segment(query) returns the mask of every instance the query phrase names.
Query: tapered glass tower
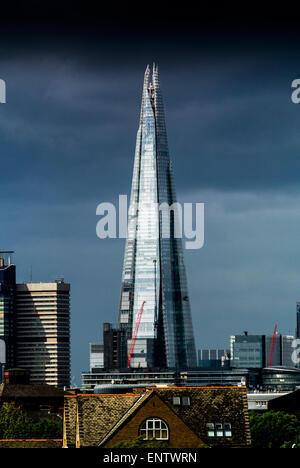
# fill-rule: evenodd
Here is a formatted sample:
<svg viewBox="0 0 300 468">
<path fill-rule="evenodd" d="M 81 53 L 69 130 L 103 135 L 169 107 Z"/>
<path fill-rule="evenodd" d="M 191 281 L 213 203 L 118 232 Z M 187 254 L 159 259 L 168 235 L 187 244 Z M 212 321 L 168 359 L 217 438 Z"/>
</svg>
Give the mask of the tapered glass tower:
<svg viewBox="0 0 300 468">
<path fill-rule="evenodd" d="M 186 368 L 196 366 L 196 355 L 181 240 L 174 232 L 176 231 L 176 211 L 170 208 L 167 228 L 160 206 L 165 205 L 171 207 L 176 202 L 171 161 L 169 155 L 162 97 L 160 88 L 158 70 L 154 64 L 151 79 L 149 66 L 147 66 L 144 79 L 140 120 L 137 136 L 130 204 L 128 220 L 128 236 L 126 242 L 119 315 L 119 327 L 126 331 L 127 351 L 131 358 L 130 367 L 147 367 Z"/>
</svg>

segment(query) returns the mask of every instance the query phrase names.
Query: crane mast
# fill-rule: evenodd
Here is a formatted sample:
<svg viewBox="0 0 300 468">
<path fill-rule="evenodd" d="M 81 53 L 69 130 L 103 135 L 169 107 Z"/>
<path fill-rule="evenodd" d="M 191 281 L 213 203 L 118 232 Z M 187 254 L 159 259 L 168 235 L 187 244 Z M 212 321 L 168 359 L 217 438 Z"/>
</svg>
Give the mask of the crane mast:
<svg viewBox="0 0 300 468">
<path fill-rule="evenodd" d="M 272 365 L 273 352 L 274 348 L 274 344 L 277 328 L 277 324 L 275 324 L 274 332 L 273 334 L 270 353 L 269 360 L 268 368 L 269 367 L 273 366 Z"/>
<path fill-rule="evenodd" d="M 142 316 L 144 305 L 146 301 L 143 301 L 137 317 L 137 319 L 133 336 L 131 345 L 127 362 L 127 368 L 130 368 L 132 357 L 134 350 L 136 340 L 140 324 Z"/>
</svg>

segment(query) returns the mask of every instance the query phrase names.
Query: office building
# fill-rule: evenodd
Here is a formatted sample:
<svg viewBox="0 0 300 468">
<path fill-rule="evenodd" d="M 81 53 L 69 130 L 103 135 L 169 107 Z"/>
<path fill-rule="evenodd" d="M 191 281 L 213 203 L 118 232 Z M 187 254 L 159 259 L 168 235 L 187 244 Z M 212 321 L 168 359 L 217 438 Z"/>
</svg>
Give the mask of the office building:
<svg viewBox="0 0 300 468">
<path fill-rule="evenodd" d="M 222 367 L 228 364 L 229 366 L 229 360 L 230 354 L 229 350 L 223 349 L 201 349 L 199 350 L 198 351 L 198 366 L 201 367 Z"/>
<path fill-rule="evenodd" d="M 293 336 L 275 335 L 273 340 L 273 335 L 250 335 L 246 332 L 242 335 L 231 336 L 230 341 L 231 366 L 241 368 L 263 368 L 269 366 L 280 366 L 293 367 L 292 354 L 293 350 L 292 345 L 294 338 Z"/>
<path fill-rule="evenodd" d="M 30 383 L 47 383 L 61 388 L 70 386 L 70 285 L 61 280 L 49 283 L 39 283 L 17 284 L 16 294 L 16 363 L 18 367 L 30 370 Z"/>
<path fill-rule="evenodd" d="M 170 209 L 167 225 L 163 220 L 163 215 L 159 207 L 162 203 L 171 208 L 176 201 L 172 165 L 169 155 L 162 97 L 157 66 L 153 65 L 151 81 L 149 65 L 145 72 L 139 128 L 137 136 L 128 222 L 128 234 L 126 243 L 123 269 L 119 318 L 119 328 L 126 332 L 128 354 L 134 340 L 135 345 L 131 355 L 130 368 L 150 368 L 154 366 L 169 368 L 184 368 L 195 367 L 197 363 L 192 323 L 181 239 L 178 235 L 178 219 L 174 210 Z M 135 326 L 139 323 L 138 330 Z"/>
<path fill-rule="evenodd" d="M 93 372 L 86 373 L 82 373 L 82 390 L 89 393 L 94 391 L 96 393 L 130 393 L 133 389 L 141 386 L 145 387 L 166 386 L 174 387 L 195 386 L 245 386 L 249 389 L 263 391 L 292 391 L 300 387 L 300 371 L 297 367 L 292 368 L 280 366 L 269 367 L 265 368 L 250 368 L 228 367 L 226 366 L 218 368 L 206 368 L 191 369 L 178 372 L 174 369 L 167 369 L 153 370 L 149 371 L 144 369 L 136 370 L 129 369 L 105 371 L 98 369 L 93 369 Z"/>
<path fill-rule="evenodd" d="M 103 323 L 103 332 L 104 354 L 104 368 L 108 370 L 113 369 L 118 369 L 126 367 L 126 336 L 124 331 L 113 327 L 111 323 Z"/>
<path fill-rule="evenodd" d="M 104 344 L 102 343 L 90 343 L 90 372 L 92 372 L 92 369 L 103 369 L 104 367 Z"/>
<path fill-rule="evenodd" d="M 262 370 L 262 374 L 261 385 L 262 389 L 269 391 L 293 391 L 300 387 L 300 369 L 294 367 L 276 366 L 271 367 L 267 367 Z"/>
<path fill-rule="evenodd" d="M 296 305 L 296 338 L 299 339 L 300 339 L 300 302 L 297 302 Z"/>
<path fill-rule="evenodd" d="M 8 367 L 13 367 L 15 363 L 15 315 L 15 308 L 16 306 L 15 301 L 16 279 L 16 266 L 11 263 L 11 259 L 12 251 L 0 251 L 0 362 L 1 370 L 3 366 Z"/>
<path fill-rule="evenodd" d="M 154 386 L 159 385 L 175 387 L 182 386 L 236 386 L 245 385 L 251 387 L 255 387 L 260 381 L 260 373 L 255 369 L 231 369 L 223 368 L 188 370 L 178 372 L 174 369 L 154 370 L 149 371 L 144 369 L 136 370 L 125 369 L 121 370 L 102 371 L 95 369 L 89 373 L 82 373 L 82 391 L 92 392 L 95 389 L 101 393 L 106 393 L 107 386 L 112 392 L 111 386 L 116 387 L 118 393 L 122 387 L 127 389 L 131 387 L 132 389 L 138 386 Z"/>
</svg>

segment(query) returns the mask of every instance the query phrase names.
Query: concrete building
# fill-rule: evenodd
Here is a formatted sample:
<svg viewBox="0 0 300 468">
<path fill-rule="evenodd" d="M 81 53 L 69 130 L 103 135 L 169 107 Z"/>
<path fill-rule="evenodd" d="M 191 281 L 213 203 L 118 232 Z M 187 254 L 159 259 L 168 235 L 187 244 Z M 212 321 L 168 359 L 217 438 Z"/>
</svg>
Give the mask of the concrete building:
<svg viewBox="0 0 300 468">
<path fill-rule="evenodd" d="M 300 415 L 300 390 L 299 388 L 292 391 L 284 392 L 253 392 L 247 394 L 248 410 L 257 411 L 281 411 L 285 412 L 289 414 L 295 414 L 299 419 Z"/>
<path fill-rule="evenodd" d="M 104 368 L 108 370 L 113 369 L 122 369 L 126 367 L 126 336 L 125 331 L 113 327 L 111 323 L 103 323 L 103 332 L 104 354 Z"/>
<path fill-rule="evenodd" d="M 61 280 L 47 283 L 39 283 L 17 284 L 16 291 L 16 321 L 15 325 L 16 341 L 16 366 L 30 370 L 30 382 L 36 384 L 45 383 L 61 387 L 70 387 L 70 285 Z"/>
<path fill-rule="evenodd" d="M 270 407 L 270 402 L 275 399 L 281 396 L 289 394 L 291 392 L 284 392 L 280 393 L 272 392 L 253 392 L 247 394 L 248 408 L 249 411 L 267 411 Z"/>
<path fill-rule="evenodd" d="M 16 266 L 11 263 L 11 257 L 12 251 L 0 251 L 0 365 L 2 370 L 2 366 L 13 367 L 15 363 L 15 300 L 16 278 Z"/>
<path fill-rule="evenodd" d="M 256 387 L 258 381 L 260 382 L 259 373 L 257 369 L 229 369 L 225 368 L 207 369 L 198 369 L 178 372 L 174 369 L 156 370 L 146 371 L 142 369 L 134 371 L 130 369 L 105 371 L 93 369 L 93 372 L 86 373 L 82 373 L 82 391 L 92 392 L 96 386 L 107 386 L 107 384 L 125 384 L 134 387 L 138 385 L 143 385 L 147 386 L 156 385 L 181 386 L 241 386 Z"/>
<path fill-rule="evenodd" d="M 296 338 L 299 339 L 300 339 L 300 302 L 297 302 L 296 305 Z"/>
<path fill-rule="evenodd" d="M 93 372 L 92 368 L 93 369 L 103 369 L 104 367 L 104 344 L 102 343 L 90 343 L 90 352 L 89 356 L 90 360 L 90 372 Z"/>
</svg>

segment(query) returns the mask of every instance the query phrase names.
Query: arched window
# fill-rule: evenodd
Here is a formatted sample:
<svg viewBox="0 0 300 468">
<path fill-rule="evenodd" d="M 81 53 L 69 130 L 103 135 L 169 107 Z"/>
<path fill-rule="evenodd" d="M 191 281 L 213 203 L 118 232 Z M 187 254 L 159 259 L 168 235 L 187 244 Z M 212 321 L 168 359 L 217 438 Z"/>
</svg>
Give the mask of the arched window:
<svg viewBox="0 0 300 468">
<path fill-rule="evenodd" d="M 162 420 L 158 418 L 149 418 L 144 421 L 141 425 L 139 431 L 139 435 L 144 436 L 143 438 L 144 440 L 148 440 L 150 438 L 154 438 L 158 440 L 168 440 L 169 438 L 169 430 L 167 424 Z"/>
</svg>

